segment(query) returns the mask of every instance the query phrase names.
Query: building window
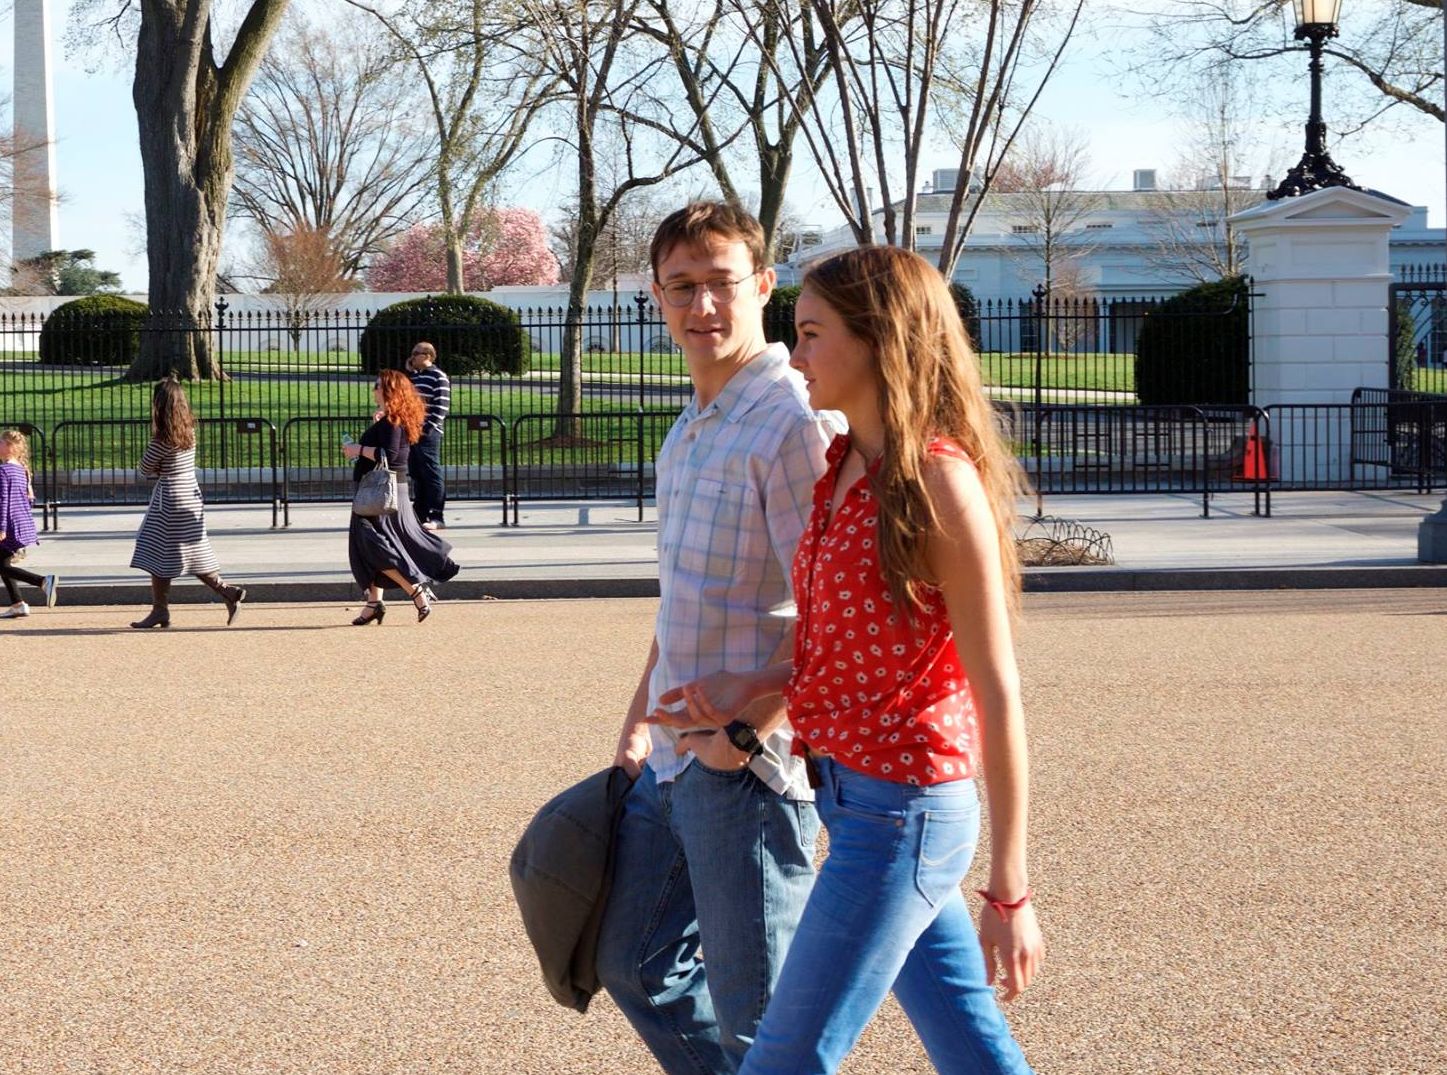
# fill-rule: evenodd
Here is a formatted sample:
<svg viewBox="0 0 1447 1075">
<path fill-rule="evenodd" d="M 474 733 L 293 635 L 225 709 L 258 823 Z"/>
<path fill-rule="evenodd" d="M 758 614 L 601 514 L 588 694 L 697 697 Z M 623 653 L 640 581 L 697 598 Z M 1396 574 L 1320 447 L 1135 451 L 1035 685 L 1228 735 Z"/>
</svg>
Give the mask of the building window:
<svg viewBox="0 0 1447 1075">
<path fill-rule="evenodd" d="M 917 236 L 925 236 L 932 235 L 933 231 L 932 226 L 928 225 L 916 225 L 914 229 L 914 234 Z"/>
<path fill-rule="evenodd" d="M 1086 223 L 1086 230 L 1099 230 L 1110 229 L 1114 227 L 1114 222 L 1095 222 L 1093 223 Z"/>
<path fill-rule="evenodd" d="M 1038 225 L 1020 224 L 1015 224 L 1011 229 L 1013 234 L 1031 234 L 1038 233 L 1039 229 Z"/>
</svg>

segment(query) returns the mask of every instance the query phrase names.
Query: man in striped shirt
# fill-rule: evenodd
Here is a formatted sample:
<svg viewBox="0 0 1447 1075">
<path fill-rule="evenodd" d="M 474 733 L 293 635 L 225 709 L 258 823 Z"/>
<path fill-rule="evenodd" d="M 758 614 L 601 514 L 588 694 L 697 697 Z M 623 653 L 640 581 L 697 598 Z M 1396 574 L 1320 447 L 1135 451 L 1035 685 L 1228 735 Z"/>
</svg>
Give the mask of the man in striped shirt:
<svg viewBox="0 0 1447 1075">
<path fill-rule="evenodd" d="M 696 203 L 664 219 L 652 241 L 653 294 L 685 359 L 695 394 L 670 431 L 656 460 L 660 602 L 652 645 L 620 736 L 614 762 L 638 777 L 625 802 L 614 851 L 614 877 L 598 946 L 598 977 L 668 1074 L 732 1075 L 751 1043 L 813 883 L 813 854 L 819 825 L 801 760 L 791 755 L 789 728 L 779 701 L 752 704 L 740 714 L 762 742 L 745 751 L 711 728 L 682 733 L 647 721 L 664 693 L 715 671 L 747 671 L 792 655 L 793 613 L 789 570 L 833 432 L 832 424 L 810 410 L 802 380 L 789 366 L 787 347 L 766 342 L 762 314 L 775 282 L 758 222 L 742 210 L 716 203 Z"/>
<path fill-rule="evenodd" d="M 413 484 L 415 514 L 423 527 L 430 530 L 444 528 L 445 489 L 440 456 L 445 420 L 450 408 L 450 379 L 436 364 L 436 351 L 432 343 L 423 341 L 416 344 L 409 355 L 406 365 L 411 380 L 426 405 L 427 411 L 421 438 L 411 449 L 408 468 Z"/>
</svg>

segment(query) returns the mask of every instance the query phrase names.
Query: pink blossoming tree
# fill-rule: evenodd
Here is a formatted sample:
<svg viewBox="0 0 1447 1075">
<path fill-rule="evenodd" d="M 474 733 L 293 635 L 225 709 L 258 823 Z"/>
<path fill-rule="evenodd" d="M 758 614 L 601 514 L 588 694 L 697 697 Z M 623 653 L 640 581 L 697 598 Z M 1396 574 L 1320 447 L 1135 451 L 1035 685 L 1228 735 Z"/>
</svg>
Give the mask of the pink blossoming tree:
<svg viewBox="0 0 1447 1075">
<path fill-rule="evenodd" d="M 476 213 L 463 241 L 463 284 L 467 291 L 485 291 L 497 286 L 526 285 L 546 286 L 559 282 L 559 265 L 548 245 L 546 231 L 538 212 L 520 208 L 503 208 Z M 408 230 L 386 251 L 375 258 L 367 271 L 367 284 L 372 291 L 441 293 L 447 290 L 447 261 L 444 234 L 440 224 L 418 225 Z"/>
</svg>

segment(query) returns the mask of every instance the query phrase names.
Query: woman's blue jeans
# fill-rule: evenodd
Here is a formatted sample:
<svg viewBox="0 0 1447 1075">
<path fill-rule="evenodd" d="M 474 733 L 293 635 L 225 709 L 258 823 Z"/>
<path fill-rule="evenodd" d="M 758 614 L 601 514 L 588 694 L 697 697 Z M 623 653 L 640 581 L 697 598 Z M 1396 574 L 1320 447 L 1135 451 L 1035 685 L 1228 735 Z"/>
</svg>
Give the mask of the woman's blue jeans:
<svg viewBox="0 0 1447 1075">
<path fill-rule="evenodd" d="M 918 1033 L 935 1068 L 945 1075 L 1028 1075 L 1030 1070 L 987 983 L 979 940 L 960 888 L 977 844 L 981 810 L 972 780 L 918 787 L 871 778 L 826 759 L 816 759 L 821 778 L 817 806 L 829 836 L 829 854 L 811 894 L 769 1006 L 741 1070 L 742 1075 L 827 1075 L 836 1071 L 891 988 Z"/>
</svg>

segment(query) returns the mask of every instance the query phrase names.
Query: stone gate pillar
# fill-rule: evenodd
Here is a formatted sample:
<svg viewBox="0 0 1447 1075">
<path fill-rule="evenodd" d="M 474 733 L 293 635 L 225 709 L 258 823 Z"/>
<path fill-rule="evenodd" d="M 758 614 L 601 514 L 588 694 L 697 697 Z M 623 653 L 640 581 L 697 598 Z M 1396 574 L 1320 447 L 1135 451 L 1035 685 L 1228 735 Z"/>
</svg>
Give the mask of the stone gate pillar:
<svg viewBox="0 0 1447 1075">
<path fill-rule="evenodd" d="M 1391 229 L 1409 216 L 1410 206 L 1386 196 L 1339 187 L 1263 203 L 1231 218 L 1248 245 L 1247 266 L 1254 282 L 1251 402 L 1262 409 L 1285 404 L 1346 404 L 1357 387 L 1388 388 L 1388 240 Z M 1286 410 L 1272 416 L 1273 453 L 1283 482 L 1346 478 L 1351 475 L 1351 428 L 1348 414 Z"/>
</svg>

